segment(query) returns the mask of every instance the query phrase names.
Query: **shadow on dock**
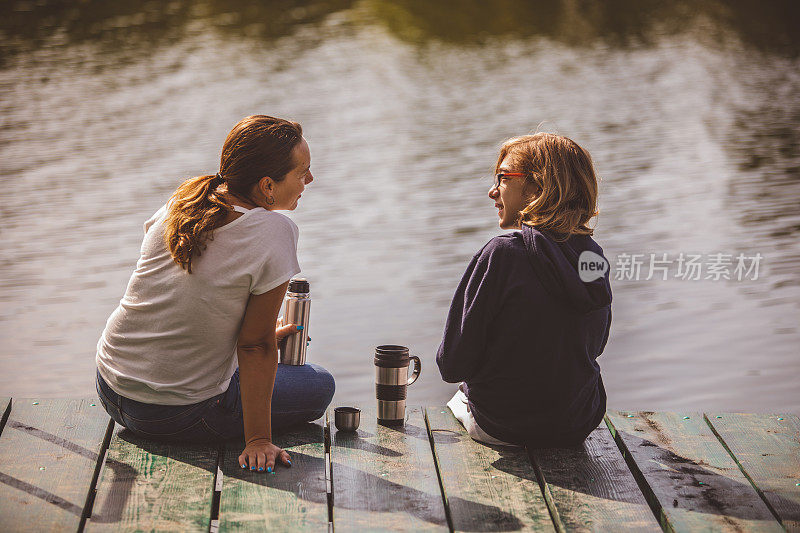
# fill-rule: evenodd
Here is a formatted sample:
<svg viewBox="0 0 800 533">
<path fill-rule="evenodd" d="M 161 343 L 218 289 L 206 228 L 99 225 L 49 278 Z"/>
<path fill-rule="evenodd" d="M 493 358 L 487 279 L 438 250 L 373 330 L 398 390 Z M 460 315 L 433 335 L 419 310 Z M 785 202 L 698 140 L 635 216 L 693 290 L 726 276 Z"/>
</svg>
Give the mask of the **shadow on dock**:
<svg viewBox="0 0 800 533">
<path fill-rule="evenodd" d="M 680 495 L 680 499 L 663 503 L 668 506 L 695 512 L 751 520 L 764 520 L 763 511 L 753 506 L 754 491 L 751 484 L 741 481 L 741 473 L 738 468 L 730 474 L 740 479 L 734 479 L 711 469 L 706 461 L 694 461 L 650 440 L 620 430 L 630 451 L 645 449 L 636 459 L 623 459 L 613 440 L 598 439 L 595 432 L 580 446 L 569 448 L 529 449 L 530 460 L 537 464 L 545 478 L 538 483 L 546 482 L 549 486 L 621 503 L 636 504 L 648 503 L 658 517 L 661 504 L 655 493 Z M 800 520 L 800 505 L 771 492 L 768 505 L 780 507 L 783 520 Z M 530 473 L 504 457 L 502 447 L 496 447 L 502 457 L 492 465 L 514 475 L 535 480 Z M 632 471 L 637 484 L 619 483 L 623 476 L 629 476 Z"/>
</svg>

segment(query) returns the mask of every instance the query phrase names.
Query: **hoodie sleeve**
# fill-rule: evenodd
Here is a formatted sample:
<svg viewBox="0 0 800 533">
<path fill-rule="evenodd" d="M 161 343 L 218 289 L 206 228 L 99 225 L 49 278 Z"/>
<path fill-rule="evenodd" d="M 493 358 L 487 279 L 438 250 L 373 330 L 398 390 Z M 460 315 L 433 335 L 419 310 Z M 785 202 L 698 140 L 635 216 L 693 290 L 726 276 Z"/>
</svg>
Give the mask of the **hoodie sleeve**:
<svg viewBox="0 0 800 533">
<path fill-rule="evenodd" d="M 498 277 L 498 269 L 496 248 L 492 240 L 479 253 L 474 256 L 462 278 L 453 298 L 448 315 L 442 342 L 438 350 L 436 359 L 443 380 L 452 383 L 469 380 L 479 368 L 484 356 L 489 326 L 496 313 L 497 306 L 496 281 Z"/>
</svg>

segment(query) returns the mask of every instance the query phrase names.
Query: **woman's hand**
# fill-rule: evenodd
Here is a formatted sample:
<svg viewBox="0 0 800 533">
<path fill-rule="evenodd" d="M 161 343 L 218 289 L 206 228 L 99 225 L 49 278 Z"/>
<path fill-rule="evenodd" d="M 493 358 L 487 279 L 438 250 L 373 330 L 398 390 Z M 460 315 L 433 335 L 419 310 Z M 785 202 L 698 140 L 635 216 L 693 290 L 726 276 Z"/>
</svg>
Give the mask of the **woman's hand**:
<svg viewBox="0 0 800 533">
<path fill-rule="evenodd" d="M 279 459 L 287 466 L 291 466 L 291 463 L 289 454 L 266 439 L 257 439 L 248 444 L 238 459 L 240 465 L 243 469 L 248 467 L 253 470 L 272 472 L 275 467 L 276 460 Z"/>
<path fill-rule="evenodd" d="M 279 344 L 288 336 L 299 331 L 296 325 L 290 324 L 284 325 L 282 316 L 277 319 L 276 328 L 276 337 Z"/>
<path fill-rule="evenodd" d="M 276 333 L 277 343 L 279 348 L 283 348 L 286 341 L 286 337 L 299 331 L 298 326 L 291 324 L 284 325 L 283 320 L 283 316 L 278 317 L 276 325 Z M 310 342 L 311 338 L 309 336 L 308 341 Z"/>
</svg>

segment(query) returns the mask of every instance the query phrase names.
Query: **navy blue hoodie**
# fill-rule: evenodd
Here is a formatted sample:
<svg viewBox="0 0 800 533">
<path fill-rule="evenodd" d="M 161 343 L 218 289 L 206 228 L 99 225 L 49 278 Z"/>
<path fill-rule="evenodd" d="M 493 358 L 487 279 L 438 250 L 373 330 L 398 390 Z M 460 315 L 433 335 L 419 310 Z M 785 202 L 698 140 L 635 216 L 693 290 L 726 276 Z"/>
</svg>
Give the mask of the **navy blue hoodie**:
<svg viewBox="0 0 800 533">
<path fill-rule="evenodd" d="M 558 447 L 579 445 L 602 420 L 606 409 L 606 394 L 596 359 L 605 347 L 610 330 L 612 297 L 608 269 L 602 277 L 587 283 L 580 279 L 577 259 L 585 249 L 603 256 L 602 248 L 589 236 L 575 235 L 561 243 L 532 227 L 523 225 L 523 230 L 493 238 L 473 257 L 455 293 L 447 319 L 443 339 L 437 354 L 437 363 L 444 380 L 452 383 L 464 381 L 470 408 L 479 426 L 490 435 L 500 440 L 536 447 Z"/>
</svg>

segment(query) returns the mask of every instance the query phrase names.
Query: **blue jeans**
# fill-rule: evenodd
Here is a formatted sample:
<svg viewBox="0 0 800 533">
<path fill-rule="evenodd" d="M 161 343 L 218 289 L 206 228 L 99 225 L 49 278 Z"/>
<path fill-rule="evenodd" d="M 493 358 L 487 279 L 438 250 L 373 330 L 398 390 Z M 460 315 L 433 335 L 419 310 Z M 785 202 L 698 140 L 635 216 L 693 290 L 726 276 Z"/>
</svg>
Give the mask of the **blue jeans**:
<svg viewBox="0 0 800 533">
<path fill-rule="evenodd" d="M 155 440 L 194 442 L 212 442 L 243 437 L 244 430 L 238 367 L 230 381 L 228 389 L 223 393 L 198 403 L 189 405 L 159 405 L 139 402 L 116 394 L 97 371 L 96 386 L 100 401 L 111 418 L 137 435 Z M 297 366 L 278 364 L 272 397 L 271 418 L 273 433 L 289 426 L 307 422 L 320 418 L 332 400 L 335 384 L 332 375 L 322 367 L 312 364 Z"/>
</svg>

